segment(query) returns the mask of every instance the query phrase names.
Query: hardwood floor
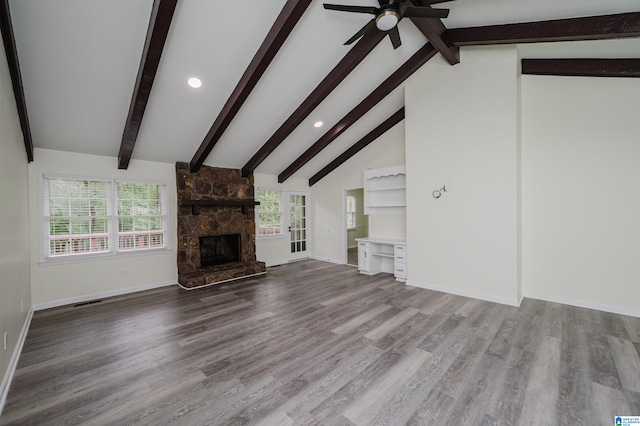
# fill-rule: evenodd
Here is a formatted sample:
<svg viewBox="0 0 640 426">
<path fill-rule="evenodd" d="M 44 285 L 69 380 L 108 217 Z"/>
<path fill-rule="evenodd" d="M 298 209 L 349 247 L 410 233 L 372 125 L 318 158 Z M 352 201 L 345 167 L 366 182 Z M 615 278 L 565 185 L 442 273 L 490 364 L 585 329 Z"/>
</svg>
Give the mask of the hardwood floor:
<svg viewBox="0 0 640 426">
<path fill-rule="evenodd" d="M 405 286 L 386 273 L 371 277 L 358 274 L 355 268 L 309 260 L 269 269 L 267 276 L 191 291 L 170 287 L 105 300 L 95 304 L 35 312 L 0 424 L 39 425 L 86 424 L 95 425 L 150 424 L 366 425 L 371 424 L 404 425 L 466 424 L 481 425 L 612 425 L 614 415 L 640 415 L 640 319 L 528 299 L 517 308 Z"/>
<path fill-rule="evenodd" d="M 348 258 L 347 263 L 351 265 L 358 265 L 358 249 L 359 248 L 356 247 L 352 248 L 348 248 Z"/>
</svg>

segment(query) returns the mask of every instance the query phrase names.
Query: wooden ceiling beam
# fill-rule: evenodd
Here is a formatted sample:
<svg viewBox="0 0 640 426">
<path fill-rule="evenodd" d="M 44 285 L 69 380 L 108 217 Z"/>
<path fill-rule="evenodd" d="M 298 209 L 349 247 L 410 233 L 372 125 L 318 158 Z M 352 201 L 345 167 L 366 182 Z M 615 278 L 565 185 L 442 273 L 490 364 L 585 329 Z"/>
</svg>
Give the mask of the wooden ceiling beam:
<svg viewBox="0 0 640 426">
<path fill-rule="evenodd" d="M 178 0 L 154 0 L 144 47 L 134 89 L 118 155 L 118 169 L 127 169 L 132 155 L 148 101 L 167 37 L 172 19 Z"/>
<path fill-rule="evenodd" d="M 578 58 L 573 58 L 569 59 L 522 59 L 522 74 L 529 75 L 581 76 L 594 77 L 615 77 L 640 78 L 640 59 L 636 58 L 612 59 Z"/>
<path fill-rule="evenodd" d="M 454 65 L 460 62 L 459 47 L 450 45 L 443 37 L 443 36 L 447 29 L 440 19 L 431 19 L 409 18 L 414 25 L 418 28 L 428 40 L 449 63 L 450 65 Z M 408 1 L 414 6 L 419 6 L 426 7 L 434 2 L 432 2 L 421 0 L 412 0 Z"/>
<path fill-rule="evenodd" d="M 444 35 L 444 39 L 453 46 L 461 46 L 544 42 L 608 39 L 640 36 L 640 12 L 626 13 L 586 17 L 488 26 L 448 29 Z"/>
<path fill-rule="evenodd" d="M 211 127 L 190 163 L 190 171 L 193 173 L 197 172 L 222 136 L 268 67 L 291 32 L 310 4 L 312 0 L 288 0 L 240 80 Z"/>
<path fill-rule="evenodd" d="M 352 157 L 357 153 L 405 118 L 405 109 L 403 107 L 349 148 L 343 153 L 331 162 L 321 170 L 309 179 L 309 186 L 312 186 Z"/>
<path fill-rule="evenodd" d="M 437 53 L 437 51 L 429 42 L 420 49 L 399 68 L 386 79 L 362 101 L 348 113 L 316 142 L 285 169 L 278 177 L 278 182 L 282 183 L 312 159 L 359 119 L 376 105 Z"/>
<path fill-rule="evenodd" d="M 302 103 L 263 145 L 242 169 L 242 173 L 245 177 L 252 173 L 286 138 L 349 74 L 373 49 L 387 34 L 376 29 L 365 34 L 357 43 L 329 73 Z"/>
<path fill-rule="evenodd" d="M 34 158 L 34 148 L 30 128 L 20 68 L 13 30 L 8 0 L 0 0 L 0 27 L 8 66 L 10 74 L 20 123 L 28 162 L 32 162 Z"/>
</svg>

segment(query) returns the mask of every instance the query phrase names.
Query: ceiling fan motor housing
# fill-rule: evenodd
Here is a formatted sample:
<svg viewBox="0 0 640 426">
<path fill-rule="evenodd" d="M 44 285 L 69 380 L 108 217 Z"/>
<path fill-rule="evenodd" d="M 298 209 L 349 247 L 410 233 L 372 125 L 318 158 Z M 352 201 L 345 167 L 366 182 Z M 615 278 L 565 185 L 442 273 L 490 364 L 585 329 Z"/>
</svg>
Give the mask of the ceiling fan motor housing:
<svg viewBox="0 0 640 426">
<path fill-rule="evenodd" d="M 376 26 L 379 30 L 383 31 L 387 31 L 395 27 L 400 20 L 400 16 L 399 12 L 396 8 L 384 6 L 394 6 L 392 5 L 384 5 L 376 17 Z"/>
</svg>

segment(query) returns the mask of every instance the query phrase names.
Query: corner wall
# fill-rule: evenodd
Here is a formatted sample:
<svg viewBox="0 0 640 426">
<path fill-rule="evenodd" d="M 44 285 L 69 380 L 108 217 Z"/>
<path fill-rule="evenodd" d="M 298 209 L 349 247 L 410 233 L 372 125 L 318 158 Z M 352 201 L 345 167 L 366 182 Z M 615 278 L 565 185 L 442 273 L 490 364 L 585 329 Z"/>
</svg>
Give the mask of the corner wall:
<svg viewBox="0 0 640 426">
<path fill-rule="evenodd" d="M 640 166 L 640 117 L 639 113 L 640 85 L 636 78 L 600 78 L 537 76 L 523 76 L 522 90 L 523 104 L 523 284 L 525 296 L 598 309 L 640 316 Z"/>
<path fill-rule="evenodd" d="M 172 284 L 177 284 L 176 238 L 177 206 L 175 172 L 174 164 L 132 160 L 127 170 L 118 170 L 117 165 L 117 158 L 41 149 L 36 149 L 35 160 L 29 167 L 29 189 L 31 258 L 31 270 L 33 303 L 37 310 L 99 297 L 104 297 Z M 170 249 L 166 251 L 120 255 L 74 261 L 50 262 L 46 264 L 40 264 L 41 227 L 39 223 L 39 212 L 42 207 L 38 187 L 39 173 L 44 171 L 51 172 L 76 173 L 86 176 L 102 176 L 153 180 L 166 182 L 168 203 L 168 241 Z"/>
<path fill-rule="evenodd" d="M 3 43 L 0 37 L 0 193 L 3 201 L 0 205 L 0 390 L 0 414 L 3 407 L 22 343 L 26 333 L 31 314 L 31 294 L 29 257 L 30 249 L 29 245 L 28 198 L 29 191 L 27 157 L 10 76 Z M 4 333 L 7 333 L 7 349 L 3 346 Z"/>
<path fill-rule="evenodd" d="M 518 265 L 519 234 L 518 221 L 519 186 L 518 181 L 518 58 L 515 46 L 461 48 L 461 63 L 452 67 L 439 56 L 428 62 L 409 82 L 406 88 L 407 228 L 408 284 L 513 305 L 519 304 L 520 287 Z M 431 192 L 444 186 L 449 188 L 438 200 L 433 197 Z"/>
<path fill-rule="evenodd" d="M 405 130 L 403 121 L 386 132 L 373 142 L 331 173 L 311 187 L 312 213 L 313 217 L 312 226 L 312 254 L 314 258 L 339 263 L 346 263 L 346 254 L 344 189 L 364 188 L 363 171 L 369 168 L 405 164 L 405 146 L 404 142 Z M 395 238 L 404 239 L 406 234 L 406 223 L 404 214 L 388 214 L 386 215 L 369 215 L 368 230 L 369 236 Z"/>
</svg>

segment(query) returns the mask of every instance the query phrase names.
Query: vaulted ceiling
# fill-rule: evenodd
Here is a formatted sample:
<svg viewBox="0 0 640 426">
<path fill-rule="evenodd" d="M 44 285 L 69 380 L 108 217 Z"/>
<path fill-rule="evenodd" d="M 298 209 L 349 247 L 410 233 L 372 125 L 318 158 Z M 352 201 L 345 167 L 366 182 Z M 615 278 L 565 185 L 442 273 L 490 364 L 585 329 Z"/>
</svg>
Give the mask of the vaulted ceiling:
<svg viewBox="0 0 640 426">
<path fill-rule="evenodd" d="M 404 83 L 392 84 L 387 78 L 395 72 L 403 80 L 411 75 L 407 61 L 415 68 L 449 47 L 433 34 L 449 29 L 634 12 L 640 11 L 640 0 L 610 0 L 597 2 L 541 0 L 534 5 L 525 0 L 457 0 L 436 5 L 450 9 L 449 17 L 442 20 L 443 26 L 429 25 L 419 28 L 406 18 L 398 24 L 403 45 L 394 50 L 389 40 L 372 34 L 349 47 L 342 45 L 372 17 L 365 15 L 324 10 L 320 1 L 308 1 L 298 10 L 286 10 L 295 2 L 283 0 L 102 0 L 8 0 L 33 144 L 34 147 L 120 157 L 121 169 L 127 166 L 122 150 L 133 159 L 167 162 L 186 161 L 197 167 L 199 163 L 278 175 L 284 180 L 290 176 L 312 178 L 355 143 L 377 135 L 373 129 L 403 119 Z M 350 49 L 364 49 L 367 42 L 371 51 L 332 91 L 325 79 L 351 59 Z M 338 4 L 378 6 L 375 0 L 335 0 Z M 202 79 L 202 87 L 195 89 L 187 86 L 187 79 L 194 76 Z M 292 163 L 299 157 L 309 161 L 293 168 Z M 270 34 L 271 52 L 265 49 Z M 470 36 L 461 30 L 457 35 L 462 38 Z M 425 48 L 427 34 L 433 43 Z M 313 126 L 318 120 L 325 124 L 319 128 Z M 200 146 L 213 140 L 206 150 Z M 138 74 L 142 64 L 146 74 Z M 285 12 L 291 20 L 283 22 Z M 279 24 L 281 33 L 273 35 Z M 544 57 L 544 48 L 537 57 Z"/>
</svg>

